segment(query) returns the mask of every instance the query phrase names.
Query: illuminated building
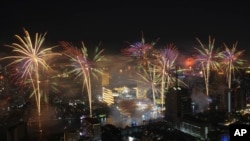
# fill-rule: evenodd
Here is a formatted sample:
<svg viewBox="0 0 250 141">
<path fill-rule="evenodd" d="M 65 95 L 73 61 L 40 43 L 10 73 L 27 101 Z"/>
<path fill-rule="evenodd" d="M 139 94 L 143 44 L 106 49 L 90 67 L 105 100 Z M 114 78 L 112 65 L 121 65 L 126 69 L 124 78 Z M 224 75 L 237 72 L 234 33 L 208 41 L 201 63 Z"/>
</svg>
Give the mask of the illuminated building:
<svg viewBox="0 0 250 141">
<path fill-rule="evenodd" d="M 102 78 L 101 82 L 102 80 L 101 85 L 104 86 L 108 86 L 109 85 L 109 81 L 110 77 L 108 72 L 103 72 L 102 74 Z"/>
<path fill-rule="evenodd" d="M 103 87 L 102 98 L 103 96 L 103 101 L 107 103 L 109 105 L 113 104 L 114 102 L 114 97 L 112 92 L 113 91 L 107 88 Z"/>
<path fill-rule="evenodd" d="M 180 123 L 179 130 L 183 132 L 202 139 L 207 139 L 207 135 L 210 129 L 209 128 L 208 124 L 206 122 L 200 121 L 196 119 L 182 119 L 182 121 Z"/>
</svg>

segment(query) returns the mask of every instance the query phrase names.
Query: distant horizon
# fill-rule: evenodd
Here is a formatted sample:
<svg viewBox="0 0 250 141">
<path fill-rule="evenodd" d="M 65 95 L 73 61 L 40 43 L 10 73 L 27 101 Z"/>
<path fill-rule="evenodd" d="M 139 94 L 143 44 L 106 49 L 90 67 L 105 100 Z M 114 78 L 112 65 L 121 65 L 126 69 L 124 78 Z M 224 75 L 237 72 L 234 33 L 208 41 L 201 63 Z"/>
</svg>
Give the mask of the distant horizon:
<svg viewBox="0 0 250 141">
<path fill-rule="evenodd" d="M 93 48 L 97 46 L 97 45 L 101 43 L 100 48 L 104 49 L 105 51 L 104 52 L 108 54 L 119 53 L 121 53 L 121 50 L 129 46 L 129 43 L 133 44 L 133 43 L 142 41 L 141 40 L 142 35 L 141 33 L 143 32 L 139 32 L 136 38 L 134 34 L 134 40 L 130 41 L 126 40 L 114 41 L 110 41 L 106 42 L 105 40 L 100 40 L 98 43 L 97 40 L 83 40 L 78 40 L 80 41 L 72 40 L 74 41 L 68 40 L 63 40 L 53 41 L 49 39 L 49 34 L 48 31 L 45 40 L 44 45 L 55 46 L 59 45 L 58 42 L 61 41 L 65 41 L 70 42 L 79 47 L 81 47 L 80 45 L 82 41 L 84 42 L 87 48 Z M 190 37 L 188 41 L 188 39 L 181 41 L 181 39 L 176 39 L 172 41 L 168 40 L 165 38 L 166 42 L 161 38 L 156 36 L 154 39 L 148 39 L 144 32 L 143 31 L 145 42 L 148 43 L 154 42 L 158 39 L 160 39 L 156 42 L 155 47 L 156 49 L 163 48 L 168 44 L 170 43 L 174 43 L 181 54 L 187 54 L 193 52 L 195 47 L 199 46 L 198 42 L 197 41 L 195 36 L 192 40 Z M 204 36 L 200 37 L 196 37 L 198 38 L 205 44 L 209 43 L 208 42 L 208 38 L 209 36 L 215 39 L 215 48 L 221 48 L 224 42 L 225 43 L 230 47 L 235 43 L 238 42 L 237 50 L 245 50 L 244 57 L 248 57 L 246 56 L 250 50 L 248 47 L 249 45 L 250 47 L 250 41 L 248 42 L 241 42 L 236 40 L 229 42 L 219 41 L 213 36 L 209 35 L 206 37 Z M 7 50 L 12 51 L 6 47 L 3 46 L 17 41 L 13 34 L 12 38 L 12 39 L 9 40 L 9 43 L 0 40 L 0 43 L 2 52 L 4 52 Z M 25 34 L 23 33 L 20 33 L 16 35 L 22 36 Z M 32 37 L 36 34 L 34 33 L 30 33 L 31 37 Z M 46 33 L 44 32 L 35 32 L 38 33 Z M 246 44 L 248 44 L 248 45 L 247 47 Z"/>
<path fill-rule="evenodd" d="M 23 28 L 27 29 L 33 36 L 36 33 L 47 33 L 45 43 L 53 45 L 60 41 L 68 41 L 77 44 L 84 40 L 87 47 L 94 47 L 102 41 L 102 47 L 109 52 L 119 53 L 121 49 L 125 47 L 127 42 L 133 43 L 141 40 L 141 33 L 143 31 L 146 43 L 154 41 L 158 38 L 160 38 L 156 46 L 162 47 L 169 43 L 174 43 L 178 49 L 184 53 L 191 51 L 190 49 L 197 45 L 196 37 L 201 39 L 204 43 L 208 43 L 208 35 L 215 39 L 215 44 L 219 47 L 224 43 L 230 46 L 238 40 L 238 50 L 246 50 L 244 56 L 250 58 L 246 55 L 250 53 L 249 49 L 250 45 L 249 36 L 250 31 L 249 10 L 248 5 L 243 2 L 228 1 L 223 3 L 212 1 L 199 1 L 195 0 L 185 1 L 180 0 L 162 3 L 160 2 L 137 2 L 133 1 L 119 2 L 111 2 L 107 1 L 103 2 L 86 0 L 82 2 L 72 2 L 62 1 L 58 3 L 53 3 L 45 1 L 38 4 L 34 2 L 19 1 L 3 2 L 0 6 L 0 12 L 2 13 L 0 31 L 0 45 L 5 44 L 10 44 L 15 41 L 14 34 L 23 35 Z"/>
</svg>

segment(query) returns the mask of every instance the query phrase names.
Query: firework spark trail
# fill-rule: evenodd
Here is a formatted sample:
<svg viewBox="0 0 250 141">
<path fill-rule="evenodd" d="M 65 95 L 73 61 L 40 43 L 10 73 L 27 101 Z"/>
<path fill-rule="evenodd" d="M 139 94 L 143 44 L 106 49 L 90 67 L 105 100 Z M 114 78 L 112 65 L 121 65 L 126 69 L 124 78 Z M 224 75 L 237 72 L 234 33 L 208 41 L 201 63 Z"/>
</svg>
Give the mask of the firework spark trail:
<svg viewBox="0 0 250 141">
<path fill-rule="evenodd" d="M 139 73 L 137 73 L 141 80 L 135 80 L 139 83 L 143 84 L 148 83 L 149 87 L 152 91 L 153 95 L 153 100 L 155 105 L 155 94 L 157 90 L 156 85 L 158 85 L 157 79 L 156 81 L 157 76 L 159 76 L 156 72 L 156 67 L 150 62 L 154 60 L 153 58 L 153 51 L 154 46 L 159 39 L 159 38 L 154 42 L 150 43 L 146 43 L 145 40 L 143 33 L 142 34 L 141 41 L 133 44 L 129 43 L 129 46 L 122 50 L 122 54 L 136 59 L 136 63 L 138 63 L 138 69 Z M 139 72 L 142 71 L 142 73 Z"/>
<path fill-rule="evenodd" d="M 238 66 L 243 65 L 244 61 L 245 60 L 240 59 L 240 57 L 243 53 L 245 51 L 238 51 L 238 53 L 236 49 L 237 45 L 237 41 L 235 44 L 233 44 L 231 49 L 224 43 L 225 50 L 224 50 L 219 53 L 219 57 L 222 61 L 221 62 L 222 67 L 225 69 L 226 75 L 228 86 L 229 91 L 228 92 L 228 111 L 230 114 L 231 110 L 231 88 L 232 74 L 234 78 L 234 71 L 238 69 Z"/>
<path fill-rule="evenodd" d="M 230 48 L 224 43 L 225 50 L 221 51 L 218 56 L 222 60 L 220 61 L 223 68 L 225 69 L 227 81 L 228 83 L 228 88 L 231 89 L 231 86 L 232 74 L 234 78 L 235 69 L 236 71 L 240 65 L 241 67 L 244 64 L 245 60 L 241 59 L 240 58 L 241 55 L 243 55 L 244 51 L 245 50 L 237 51 L 237 44 L 239 43 L 235 42 L 237 43 L 233 44 L 231 48 Z"/>
<path fill-rule="evenodd" d="M 57 93 L 59 92 L 57 80 L 56 82 L 55 77 L 51 77 L 51 74 L 47 74 L 46 77 L 44 76 L 41 78 L 40 79 L 41 97 L 45 98 L 44 99 L 44 101 L 47 105 L 48 108 L 48 104 L 50 93 L 51 92 Z"/>
<path fill-rule="evenodd" d="M 218 51 L 214 51 L 214 49 L 215 39 L 211 39 L 210 35 L 209 38 L 208 45 L 203 44 L 200 40 L 199 38 L 196 38 L 200 46 L 200 48 L 196 48 L 195 46 L 195 50 L 198 51 L 198 55 L 196 59 L 196 61 L 198 61 L 200 63 L 201 67 L 204 77 L 206 89 L 206 95 L 209 96 L 209 81 L 210 73 L 211 69 L 218 70 L 219 64 L 217 60 L 215 59 L 218 59 Z"/>
<path fill-rule="evenodd" d="M 98 79 L 98 75 L 96 74 L 100 74 L 102 73 L 102 69 L 99 68 L 95 65 L 99 62 L 101 62 L 105 60 L 104 56 L 102 55 L 104 51 L 103 49 L 101 50 L 99 50 L 99 46 L 96 47 L 93 58 L 91 59 L 89 56 L 88 51 L 86 47 L 82 41 L 82 47 L 79 49 L 69 42 L 62 41 L 58 43 L 65 49 L 65 53 L 64 54 L 70 58 L 72 62 L 73 69 L 68 73 L 73 74 L 75 74 L 77 79 L 78 78 L 81 77 L 83 82 L 82 83 L 82 93 L 84 89 L 84 87 L 86 87 L 88 96 L 90 112 L 90 117 L 92 117 L 92 103 L 91 76 L 93 76 Z"/>
<path fill-rule="evenodd" d="M 45 40 L 45 37 L 46 33 L 44 34 L 40 34 L 36 33 L 35 36 L 34 42 L 32 42 L 30 35 L 28 31 L 24 29 L 24 33 L 25 35 L 23 38 L 18 35 L 14 36 L 18 39 L 19 43 L 13 43 L 10 45 L 5 45 L 8 47 L 13 48 L 12 52 L 16 53 L 18 55 L 4 57 L 0 60 L 10 59 L 14 60 L 5 67 L 16 65 L 21 68 L 17 74 L 19 75 L 21 72 L 21 78 L 21 82 L 31 84 L 33 91 L 30 96 L 34 96 L 35 98 L 37 110 L 38 118 L 38 127 L 39 132 L 42 132 L 41 111 L 41 99 L 40 78 L 40 73 L 43 72 L 43 73 L 52 68 L 46 63 L 46 59 L 50 58 L 51 56 L 60 55 L 59 53 L 53 53 L 52 50 L 53 47 L 47 48 L 42 48 L 42 46 Z"/>
<path fill-rule="evenodd" d="M 140 42 L 137 42 L 133 44 L 129 43 L 129 46 L 123 49 L 122 49 L 121 53 L 126 56 L 132 57 L 136 58 L 136 59 L 140 65 L 145 65 L 149 62 L 151 61 L 149 60 L 152 54 L 152 53 L 154 46 L 159 39 L 159 38 L 154 42 L 150 43 L 146 43 L 145 40 L 143 33 L 142 32 L 142 37 Z"/>
<path fill-rule="evenodd" d="M 145 40 L 143 35 L 142 33 L 142 37 L 141 42 L 138 42 L 134 44 L 130 44 L 130 46 L 126 48 L 122 51 L 123 54 L 134 57 L 138 60 L 135 61 L 139 61 L 139 66 L 143 66 L 147 69 L 148 69 L 147 64 L 149 64 L 153 63 L 157 65 L 161 64 L 160 65 L 161 68 L 156 67 L 154 71 L 158 74 L 161 74 L 162 76 L 160 82 L 161 80 L 161 98 L 162 108 L 163 106 L 164 94 L 165 90 L 165 86 L 166 84 L 168 88 L 170 86 L 171 80 L 175 80 L 170 78 L 171 76 L 170 71 L 168 71 L 174 67 L 175 67 L 174 64 L 177 58 L 178 54 L 177 50 L 174 44 L 170 44 L 166 46 L 167 47 L 159 52 L 158 52 L 153 48 L 156 42 L 152 42 L 151 44 L 145 43 Z M 142 73 L 140 76 L 143 77 Z M 159 39 L 155 40 L 158 41 Z M 166 81 L 167 78 L 167 83 Z M 150 86 L 153 87 L 155 86 Z"/>
<path fill-rule="evenodd" d="M 56 47 L 56 46 L 48 48 L 42 48 L 42 46 L 45 40 L 46 33 L 44 34 L 40 34 L 36 33 L 35 36 L 34 42 L 32 42 L 32 40 L 28 31 L 24 29 L 24 33 L 25 35 L 22 39 L 22 37 L 18 35 L 14 36 L 18 39 L 19 43 L 13 43 L 10 45 L 5 45 L 8 47 L 13 48 L 12 52 L 16 53 L 18 55 L 3 57 L 5 58 L 1 58 L 1 60 L 10 59 L 14 60 L 5 67 L 16 65 L 20 67 L 21 64 L 21 69 L 19 69 L 18 76 L 21 72 L 21 77 L 25 83 L 27 79 L 31 84 L 33 89 L 32 95 L 33 93 L 35 97 L 39 117 L 41 114 L 41 104 L 40 100 L 41 96 L 40 89 L 40 74 L 42 70 L 44 72 L 52 68 L 46 63 L 46 58 L 50 58 L 50 56 L 61 55 L 58 53 L 54 53 L 52 52 L 52 48 Z"/>
<path fill-rule="evenodd" d="M 168 91 L 170 87 L 171 79 L 172 81 L 170 71 L 171 70 L 176 66 L 174 65 L 178 56 L 178 52 L 176 47 L 175 45 L 171 43 L 172 44 L 168 44 L 160 53 L 158 58 L 160 63 L 161 69 L 161 98 L 162 108 L 163 108 L 165 88 L 165 86 L 167 91 Z"/>
<path fill-rule="evenodd" d="M 145 88 L 151 89 L 152 91 L 153 97 L 153 101 L 154 105 L 156 104 L 155 101 L 156 101 L 155 98 L 156 100 L 156 95 L 159 91 L 159 87 L 158 87 L 160 83 L 161 78 L 160 74 L 157 74 L 156 71 L 156 66 L 152 64 L 148 64 L 147 68 L 145 70 L 145 67 L 141 67 L 141 71 L 143 72 L 139 72 L 137 73 L 140 78 L 138 79 L 140 80 L 134 80 L 141 84 L 145 86 Z"/>
</svg>

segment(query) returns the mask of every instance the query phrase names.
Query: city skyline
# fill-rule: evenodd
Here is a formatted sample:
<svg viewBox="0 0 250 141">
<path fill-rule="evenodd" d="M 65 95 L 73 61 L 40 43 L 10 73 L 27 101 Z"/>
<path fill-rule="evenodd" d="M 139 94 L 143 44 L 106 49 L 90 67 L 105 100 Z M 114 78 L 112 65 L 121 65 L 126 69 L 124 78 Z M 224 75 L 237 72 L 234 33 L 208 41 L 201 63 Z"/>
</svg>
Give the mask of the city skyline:
<svg viewBox="0 0 250 141">
<path fill-rule="evenodd" d="M 160 120 L 167 124 L 176 125 L 173 129 L 201 139 L 220 138 L 227 130 L 219 127 L 227 125 L 239 122 L 249 124 L 249 115 L 239 115 L 238 112 L 243 110 L 249 113 L 249 78 L 248 67 L 240 58 L 249 60 L 249 47 L 248 35 L 250 31 L 247 6 L 242 3 L 231 2 L 221 3 L 215 2 L 179 1 L 160 3 L 155 2 L 131 3 L 127 1 L 118 3 L 90 1 L 70 3 L 65 1 L 49 3 L 45 1 L 38 3 L 21 1 L 3 2 L 0 6 L 0 13 L 2 13 L 0 31 L 0 83 L 1 96 L 2 104 L 1 114 L 2 127 L 6 127 L 0 133 L 14 137 L 17 130 L 24 130 L 23 136 L 14 138 L 29 138 L 34 141 L 36 137 L 48 138 L 54 136 L 54 131 L 60 134 L 55 137 L 66 140 L 67 129 L 73 128 L 78 130 L 76 134 L 85 137 L 89 136 L 80 131 L 90 131 L 82 121 L 89 117 L 97 118 L 105 124 L 125 127 L 117 134 L 122 135 L 130 126 L 134 129 L 142 125 L 143 132 L 135 134 L 148 138 L 158 135 L 158 131 L 153 132 L 144 127 L 158 127 L 150 123 Z M 168 139 L 175 131 L 164 125 L 161 137 Z M 15 121 L 27 122 L 22 129 L 17 126 L 8 128 Z M 243 64 L 244 69 L 234 74 L 235 69 Z M 187 136 L 179 133 L 172 136 L 184 138 Z M 50 50 L 53 45 L 58 45 L 57 49 Z M 46 36 L 37 36 L 45 32 L 47 32 Z M 100 42 L 102 42 L 101 48 L 96 49 Z M 241 50 L 246 50 L 241 57 Z M 129 132 L 122 137 L 130 136 Z M 214 136 L 214 131 L 220 134 Z M 222 51 L 217 54 L 216 49 Z M 198 53 L 191 57 L 192 53 Z M 10 65 L 7 61 L 13 61 Z M 106 134 L 103 129 L 102 134 Z"/>
</svg>

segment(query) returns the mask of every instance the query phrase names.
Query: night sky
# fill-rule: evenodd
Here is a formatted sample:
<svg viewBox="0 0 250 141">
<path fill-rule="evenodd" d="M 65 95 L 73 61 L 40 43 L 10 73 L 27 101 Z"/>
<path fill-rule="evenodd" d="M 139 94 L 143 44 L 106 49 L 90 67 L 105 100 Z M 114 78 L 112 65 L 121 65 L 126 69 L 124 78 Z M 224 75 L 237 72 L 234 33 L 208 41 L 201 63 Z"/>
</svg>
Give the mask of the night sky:
<svg viewBox="0 0 250 141">
<path fill-rule="evenodd" d="M 84 41 L 87 47 L 93 47 L 102 41 L 102 47 L 111 52 L 118 52 L 126 45 L 126 41 L 133 43 L 141 40 L 141 32 L 143 32 L 145 37 L 146 42 L 154 41 L 159 38 L 158 46 L 162 46 L 170 42 L 175 43 L 178 49 L 184 52 L 189 50 L 198 44 L 194 37 L 199 37 L 202 41 L 207 42 L 209 34 L 215 38 L 217 46 L 221 46 L 223 42 L 227 43 L 229 46 L 238 41 L 238 49 L 246 49 L 250 47 L 250 30 L 249 11 L 246 3 L 234 2 L 228 1 L 221 2 L 188 0 L 184 1 L 179 0 L 172 2 L 159 2 L 155 1 L 149 2 L 133 2 L 129 1 L 107 2 L 98 2 L 94 0 L 90 1 L 79 2 L 65 1 L 55 2 L 37 1 L 32 3 L 22 0 L 14 2 L 1 2 L 0 7 L 1 18 L 0 35 L 0 42 L 4 44 L 16 41 L 13 34 L 23 34 L 22 28 L 26 28 L 32 35 L 36 32 L 42 33 L 47 32 L 46 41 L 52 44 L 57 44 L 57 42 L 62 40 L 77 43 Z"/>
</svg>

